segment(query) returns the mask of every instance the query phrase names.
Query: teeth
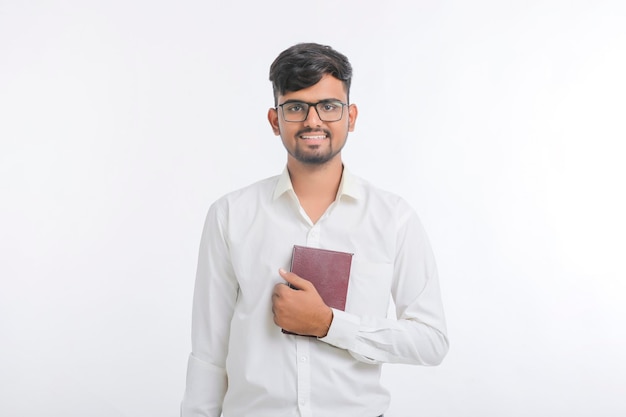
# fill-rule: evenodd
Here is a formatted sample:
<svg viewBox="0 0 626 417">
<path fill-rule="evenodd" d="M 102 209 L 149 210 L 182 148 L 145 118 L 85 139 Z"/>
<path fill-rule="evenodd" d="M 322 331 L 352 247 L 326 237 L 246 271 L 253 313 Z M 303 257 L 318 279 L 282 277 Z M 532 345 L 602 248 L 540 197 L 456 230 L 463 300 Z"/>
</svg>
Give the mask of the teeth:
<svg viewBox="0 0 626 417">
<path fill-rule="evenodd" d="M 319 136 L 307 136 L 303 135 L 302 138 L 305 139 L 324 139 L 325 137 L 325 135 Z"/>
</svg>

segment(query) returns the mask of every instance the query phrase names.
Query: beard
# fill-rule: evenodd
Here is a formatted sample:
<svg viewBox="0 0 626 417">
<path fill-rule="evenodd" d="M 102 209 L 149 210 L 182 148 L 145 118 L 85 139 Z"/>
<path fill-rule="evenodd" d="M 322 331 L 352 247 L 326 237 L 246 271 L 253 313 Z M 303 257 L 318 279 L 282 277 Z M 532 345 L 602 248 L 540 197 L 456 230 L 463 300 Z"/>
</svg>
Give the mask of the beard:
<svg viewBox="0 0 626 417">
<path fill-rule="evenodd" d="M 319 145 L 311 146 L 306 143 L 306 139 L 301 139 L 300 136 L 309 133 L 314 133 L 313 131 L 307 130 L 307 131 L 298 132 L 295 146 L 293 150 L 287 149 L 290 155 L 295 159 L 302 163 L 309 165 L 322 165 L 330 161 L 340 153 L 346 141 L 345 139 L 342 144 L 338 149 L 334 149 L 331 133 L 325 130 L 324 133 L 327 136 L 323 143 Z"/>
</svg>

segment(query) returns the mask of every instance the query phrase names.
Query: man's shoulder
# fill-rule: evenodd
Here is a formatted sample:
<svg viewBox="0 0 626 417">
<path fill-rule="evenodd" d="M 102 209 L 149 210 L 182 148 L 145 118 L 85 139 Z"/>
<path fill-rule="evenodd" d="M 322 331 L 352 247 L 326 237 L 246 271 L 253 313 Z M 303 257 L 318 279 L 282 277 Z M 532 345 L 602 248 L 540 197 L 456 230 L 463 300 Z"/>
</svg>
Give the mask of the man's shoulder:
<svg viewBox="0 0 626 417">
<path fill-rule="evenodd" d="M 350 173 L 356 186 L 360 188 L 364 194 L 370 201 L 374 200 L 394 206 L 400 206 L 408 208 L 410 207 L 408 201 L 401 195 L 395 192 L 380 186 L 363 177 Z"/>
<path fill-rule="evenodd" d="M 374 216 L 379 224 L 383 224 L 387 227 L 396 230 L 400 233 L 404 233 L 407 229 L 415 226 L 424 233 L 422 223 L 418 213 L 417 207 L 413 205 L 410 199 L 390 189 L 376 185 L 366 179 L 355 176 L 355 180 L 359 185 L 363 191 L 363 202 L 370 216 Z"/>
<path fill-rule="evenodd" d="M 212 205 L 230 205 L 240 203 L 245 203 L 255 201 L 264 198 L 270 198 L 277 183 L 280 175 L 276 175 L 265 178 L 228 192 L 219 197 Z"/>
</svg>

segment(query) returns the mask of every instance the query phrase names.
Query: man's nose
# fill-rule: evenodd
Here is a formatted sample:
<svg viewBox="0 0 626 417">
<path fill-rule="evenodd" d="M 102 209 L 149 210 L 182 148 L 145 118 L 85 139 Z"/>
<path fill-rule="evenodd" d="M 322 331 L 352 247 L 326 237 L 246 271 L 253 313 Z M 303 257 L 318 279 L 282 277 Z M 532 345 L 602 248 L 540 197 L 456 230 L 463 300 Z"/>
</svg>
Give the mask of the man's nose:
<svg viewBox="0 0 626 417">
<path fill-rule="evenodd" d="M 307 116 L 305 120 L 305 124 L 311 126 L 318 126 L 322 124 L 322 122 L 320 118 L 316 107 L 314 106 L 309 106 Z"/>
</svg>

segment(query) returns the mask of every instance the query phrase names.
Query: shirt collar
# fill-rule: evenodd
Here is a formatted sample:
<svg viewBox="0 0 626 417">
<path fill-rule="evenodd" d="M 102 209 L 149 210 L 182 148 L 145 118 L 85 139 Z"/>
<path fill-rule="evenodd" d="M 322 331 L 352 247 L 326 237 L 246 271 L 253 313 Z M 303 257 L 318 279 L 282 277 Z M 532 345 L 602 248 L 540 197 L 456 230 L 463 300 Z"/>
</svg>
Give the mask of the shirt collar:
<svg viewBox="0 0 626 417">
<path fill-rule="evenodd" d="M 293 188 L 287 167 L 285 167 L 283 171 L 278 178 L 278 182 L 277 182 L 274 190 L 273 199 L 274 200 L 278 199 L 281 195 L 290 191 L 293 193 Z"/>
<path fill-rule="evenodd" d="M 337 201 L 343 196 L 351 197 L 358 200 L 363 194 L 362 186 L 358 182 L 356 177 L 344 166 L 342 176 L 337 195 Z M 274 190 L 273 196 L 273 200 L 275 200 L 285 193 L 290 191 L 295 195 L 287 167 L 285 167 L 279 177 Z"/>
<path fill-rule="evenodd" d="M 348 196 L 357 199 L 361 198 L 363 195 L 363 191 L 362 186 L 354 175 L 344 166 L 342 177 L 339 187 L 337 195 L 338 199 L 343 196 Z"/>
</svg>

